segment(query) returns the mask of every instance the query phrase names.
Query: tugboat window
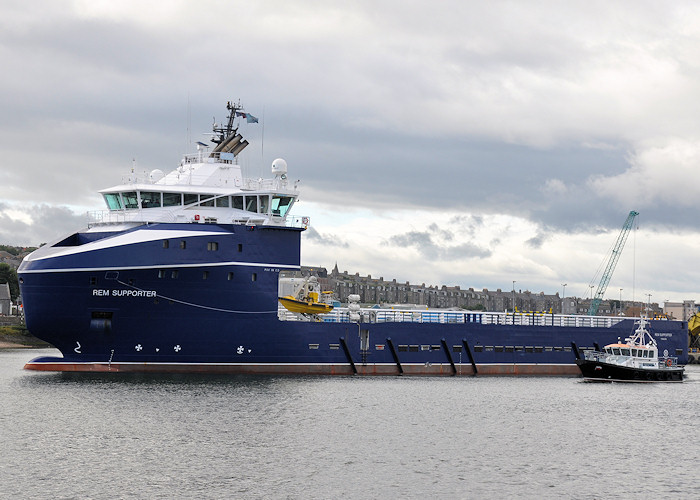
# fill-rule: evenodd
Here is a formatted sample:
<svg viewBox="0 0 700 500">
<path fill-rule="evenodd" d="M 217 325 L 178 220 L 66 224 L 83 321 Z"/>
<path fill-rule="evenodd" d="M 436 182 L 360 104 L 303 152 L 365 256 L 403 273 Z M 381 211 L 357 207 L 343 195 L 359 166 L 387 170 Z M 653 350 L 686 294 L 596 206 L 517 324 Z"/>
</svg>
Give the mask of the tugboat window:
<svg viewBox="0 0 700 500">
<path fill-rule="evenodd" d="M 621 351 L 622 355 L 626 356 L 630 356 L 630 349 L 621 349 Z"/>
<path fill-rule="evenodd" d="M 186 240 L 181 240 L 180 243 L 180 248 L 182 249 L 186 249 Z"/>
<path fill-rule="evenodd" d="M 620 349 L 618 348 L 612 348 L 614 356 L 615 355 L 620 355 Z"/>
<path fill-rule="evenodd" d="M 165 239 L 167 240 L 162 240 L 162 245 L 164 249 L 170 248 L 169 247 L 169 240 Z"/>
<path fill-rule="evenodd" d="M 252 272 L 251 279 L 253 282 L 257 281 L 257 273 L 253 273 Z"/>
</svg>

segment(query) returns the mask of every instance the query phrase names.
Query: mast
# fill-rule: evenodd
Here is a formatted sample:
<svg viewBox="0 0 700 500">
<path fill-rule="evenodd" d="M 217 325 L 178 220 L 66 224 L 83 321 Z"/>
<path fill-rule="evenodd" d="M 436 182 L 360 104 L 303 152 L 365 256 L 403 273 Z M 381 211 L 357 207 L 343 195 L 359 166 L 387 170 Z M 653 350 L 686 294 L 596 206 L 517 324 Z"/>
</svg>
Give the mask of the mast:
<svg viewBox="0 0 700 500">
<path fill-rule="evenodd" d="M 213 127 L 213 131 L 214 135 L 211 140 L 217 145 L 209 156 L 217 156 L 216 153 L 232 153 L 235 157 L 249 144 L 247 140 L 243 140 L 241 134 L 238 134 L 238 127 L 234 127 L 234 121 L 237 116 L 244 116 L 240 102 L 236 103 L 228 101 L 227 106 L 229 113 L 227 122 L 225 126 L 219 125 L 214 122 Z"/>
</svg>

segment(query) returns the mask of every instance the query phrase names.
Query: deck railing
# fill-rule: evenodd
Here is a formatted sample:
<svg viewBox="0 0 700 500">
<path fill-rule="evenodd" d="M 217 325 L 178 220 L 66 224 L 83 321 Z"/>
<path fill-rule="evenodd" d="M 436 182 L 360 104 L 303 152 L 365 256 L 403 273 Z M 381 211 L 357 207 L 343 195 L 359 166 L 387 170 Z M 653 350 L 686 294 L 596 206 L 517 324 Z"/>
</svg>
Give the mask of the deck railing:
<svg viewBox="0 0 700 500">
<path fill-rule="evenodd" d="M 191 209 L 185 208 L 179 208 L 175 210 L 161 209 L 152 209 L 108 210 L 91 211 L 87 213 L 87 219 L 88 227 L 103 224 L 116 224 L 134 222 L 152 223 L 157 222 L 165 223 L 186 222 L 193 217 L 196 210 L 200 216 L 200 223 L 213 223 L 251 225 L 261 225 L 267 223 L 274 225 L 279 225 L 283 218 L 261 214 L 252 213 L 248 216 L 232 217 L 228 208 L 206 208 L 196 207 Z M 283 225 L 287 227 L 304 228 L 308 227 L 310 219 L 306 216 L 287 215 Z"/>
<path fill-rule="evenodd" d="M 411 323 L 478 323 L 488 325 L 552 326 L 561 327 L 610 327 L 628 318 L 596 316 L 565 315 L 545 313 L 508 313 L 438 310 L 434 309 L 416 310 L 381 309 L 361 309 L 361 322 L 370 323 L 400 322 Z M 341 323 L 349 322 L 349 310 L 345 308 L 335 308 L 329 313 L 312 317 L 302 317 L 297 314 L 290 312 L 280 306 L 279 314 L 280 320 L 314 320 L 326 322 Z"/>
</svg>

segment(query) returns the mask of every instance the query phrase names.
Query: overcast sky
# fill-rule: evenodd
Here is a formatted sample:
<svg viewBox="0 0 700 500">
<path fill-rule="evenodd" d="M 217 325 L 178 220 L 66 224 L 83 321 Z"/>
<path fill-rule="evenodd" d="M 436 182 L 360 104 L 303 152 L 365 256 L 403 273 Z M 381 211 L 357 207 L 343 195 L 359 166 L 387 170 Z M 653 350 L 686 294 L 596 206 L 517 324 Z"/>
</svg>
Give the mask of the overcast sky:
<svg viewBox="0 0 700 500">
<path fill-rule="evenodd" d="M 303 236 L 302 263 L 406 281 L 493 289 L 541 291 L 571 295 L 587 296 L 630 210 L 639 210 L 638 229 L 631 235 L 605 296 L 630 300 L 698 299 L 700 231 L 700 4 L 694 1 L 477 2 L 468 0 L 319 2 L 257 1 L 0 0 L 0 244 L 37 245 L 83 226 L 85 210 L 103 208 L 97 190 L 119 183 L 134 161 L 140 170 L 173 169 L 193 141 L 207 139 L 213 119 L 224 120 L 226 100 L 238 100 L 261 121 L 243 130 L 251 144 L 240 157 L 248 175 L 259 178 L 277 156 L 286 159 L 291 177 L 301 179 L 301 199 L 294 213 L 311 216 L 312 228 Z"/>
</svg>

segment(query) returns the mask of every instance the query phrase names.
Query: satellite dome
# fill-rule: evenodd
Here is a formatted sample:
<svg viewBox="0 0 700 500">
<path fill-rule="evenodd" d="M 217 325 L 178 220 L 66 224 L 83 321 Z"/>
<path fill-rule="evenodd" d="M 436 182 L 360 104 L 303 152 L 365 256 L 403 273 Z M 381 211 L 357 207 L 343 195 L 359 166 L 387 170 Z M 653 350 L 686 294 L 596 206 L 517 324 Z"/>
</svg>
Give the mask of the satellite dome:
<svg viewBox="0 0 700 500">
<path fill-rule="evenodd" d="M 157 182 L 164 177 L 164 172 L 159 169 L 155 169 L 150 172 L 149 177 L 150 181 L 154 183 Z"/>
<path fill-rule="evenodd" d="M 283 174 L 287 173 L 287 164 L 285 160 L 280 158 L 276 159 L 272 162 L 272 169 L 271 169 L 273 174 Z"/>
</svg>

